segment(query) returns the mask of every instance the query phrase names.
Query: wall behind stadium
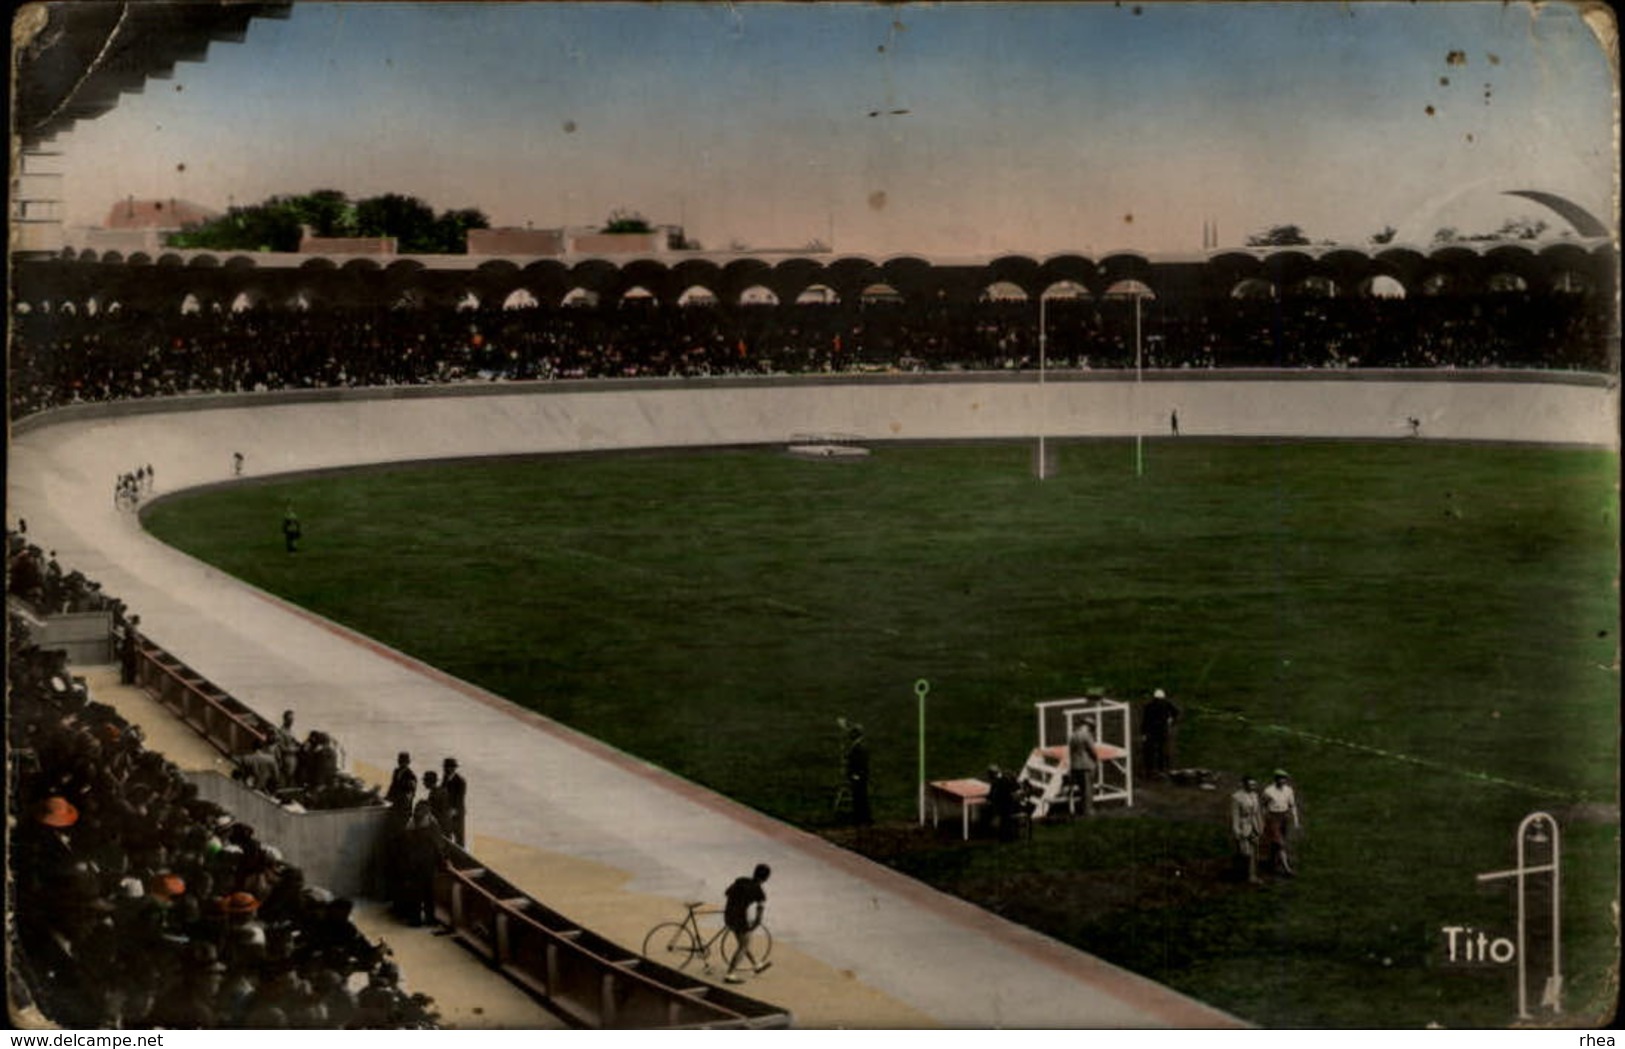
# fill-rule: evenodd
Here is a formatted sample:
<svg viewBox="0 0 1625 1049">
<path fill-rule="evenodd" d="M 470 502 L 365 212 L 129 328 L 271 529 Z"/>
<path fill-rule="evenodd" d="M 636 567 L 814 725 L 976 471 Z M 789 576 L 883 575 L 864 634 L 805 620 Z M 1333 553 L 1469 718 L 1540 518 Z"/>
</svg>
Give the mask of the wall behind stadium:
<svg viewBox="0 0 1625 1049">
<path fill-rule="evenodd" d="M 1408 435 L 1407 418 L 1419 419 L 1423 438 L 1577 444 L 1618 449 L 1618 382 L 1598 375 L 1431 373 L 1426 380 L 1402 373 L 1226 373 L 1161 373 L 1139 384 L 1119 374 L 1018 381 L 986 376 L 502 384 L 455 387 L 198 397 L 119 405 L 78 406 L 26 419 L 13 428 L 12 488 L 40 469 L 102 479 L 110 496 L 114 475 L 150 461 L 166 491 L 229 479 L 231 452 L 244 452 L 252 475 L 419 459 L 636 448 L 784 442 L 797 435 L 837 435 L 873 441 L 1013 438 L 1034 435 L 1041 425 L 1050 437 L 1168 435 L 1174 411 L 1186 436 L 1391 439 Z"/>
</svg>

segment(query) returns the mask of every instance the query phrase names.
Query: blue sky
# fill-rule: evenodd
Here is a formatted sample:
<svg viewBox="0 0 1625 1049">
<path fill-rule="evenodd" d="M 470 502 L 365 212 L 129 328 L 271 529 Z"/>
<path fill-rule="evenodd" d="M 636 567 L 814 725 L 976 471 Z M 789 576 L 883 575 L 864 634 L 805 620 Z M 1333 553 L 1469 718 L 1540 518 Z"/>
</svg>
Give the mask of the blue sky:
<svg viewBox="0 0 1625 1049">
<path fill-rule="evenodd" d="M 438 208 L 479 206 L 499 225 L 598 224 L 616 207 L 685 226 L 707 246 L 798 247 L 817 237 L 843 251 L 950 255 L 1010 251 L 1197 250 L 1208 219 L 1228 244 L 1273 223 L 1298 222 L 1315 238 L 1361 241 L 1388 224 L 1424 240 L 1441 224 L 1474 232 L 1541 209 L 1498 192 L 1536 187 L 1566 194 L 1606 218 L 1615 211 L 1615 83 L 1595 38 L 1570 6 L 1463 2 L 1416 4 L 945 4 L 296 4 L 288 20 L 253 22 L 243 43 L 224 45 L 61 137 L 69 224 L 95 224 L 122 197 L 179 197 L 216 207 L 327 186 L 360 196 L 391 190 L 419 195 Z"/>
</svg>

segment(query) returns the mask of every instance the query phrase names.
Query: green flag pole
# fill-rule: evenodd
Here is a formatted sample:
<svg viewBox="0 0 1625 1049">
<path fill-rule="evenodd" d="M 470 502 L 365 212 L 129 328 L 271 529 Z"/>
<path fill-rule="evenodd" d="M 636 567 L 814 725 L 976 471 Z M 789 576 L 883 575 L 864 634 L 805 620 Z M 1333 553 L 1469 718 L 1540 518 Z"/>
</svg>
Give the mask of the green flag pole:
<svg viewBox="0 0 1625 1049">
<path fill-rule="evenodd" d="M 926 764 L 925 757 L 926 735 L 926 698 L 930 689 L 929 682 L 922 677 L 915 682 L 914 690 L 918 698 L 918 741 L 919 825 L 924 826 L 926 819 Z"/>
</svg>

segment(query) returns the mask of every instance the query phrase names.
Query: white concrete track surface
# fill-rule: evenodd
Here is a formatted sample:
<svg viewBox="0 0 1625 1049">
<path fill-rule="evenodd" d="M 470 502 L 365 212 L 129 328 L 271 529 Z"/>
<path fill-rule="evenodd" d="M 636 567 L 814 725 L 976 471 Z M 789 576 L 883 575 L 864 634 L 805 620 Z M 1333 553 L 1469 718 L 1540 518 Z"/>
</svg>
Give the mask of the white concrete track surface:
<svg viewBox="0 0 1625 1049">
<path fill-rule="evenodd" d="M 131 604 L 152 638 L 262 714 L 294 708 L 302 726 L 329 729 L 346 745 L 352 764 L 391 768 L 397 750 L 413 751 L 420 771 L 445 754 L 458 754 L 470 775 L 473 832 L 625 871 L 632 889 L 673 899 L 719 899 L 726 883 L 758 862 L 772 863 L 771 920 L 778 943 L 816 959 L 937 1024 L 962 1027 L 1215 1026 L 1234 1021 L 1166 989 L 948 898 L 604 747 L 260 593 L 155 541 L 111 502 L 115 475 L 151 463 L 159 494 L 230 480 L 232 451 L 246 454 L 249 477 L 375 462 L 618 448 L 788 441 L 792 434 L 836 434 L 872 440 L 986 438 L 1031 434 L 1040 416 L 1051 436 L 1166 432 L 1168 412 L 1178 409 L 1186 434 L 1400 438 L 1410 415 L 1422 420 L 1422 437 L 1576 443 L 1618 448 L 1618 389 L 1598 382 L 1168 380 L 1152 382 L 1049 382 L 1046 387 L 1005 381 L 768 382 L 480 388 L 483 395 L 205 399 L 134 413 L 68 412 L 18 428 L 9 451 L 8 523 L 26 517 L 29 537 Z M 747 991 L 775 1001 L 767 982 Z"/>
</svg>

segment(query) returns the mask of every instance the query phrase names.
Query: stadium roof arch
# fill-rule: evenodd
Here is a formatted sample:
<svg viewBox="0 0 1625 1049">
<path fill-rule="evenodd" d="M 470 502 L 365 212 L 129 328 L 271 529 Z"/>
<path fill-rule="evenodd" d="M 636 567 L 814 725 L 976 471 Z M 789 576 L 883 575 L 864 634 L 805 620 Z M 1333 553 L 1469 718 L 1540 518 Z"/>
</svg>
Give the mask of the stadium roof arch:
<svg viewBox="0 0 1625 1049">
<path fill-rule="evenodd" d="M 177 62 L 203 60 L 211 43 L 219 41 L 241 42 L 254 18 L 286 18 L 292 6 L 289 2 L 216 2 L 192 0 L 182 4 L 123 1 L 115 3 L 32 3 L 18 10 L 13 27 L 13 131 L 27 151 L 71 128 L 77 121 L 97 117 L 113 108 L 122 94 L 139 90 L 149 78 L 169 76 Z"/>
<path fill-rule="evenodd" d="M 1581 237 L 1606 237 L 1610 234 L 1607 226 L 1583 207 L 1558 194 L 1536 190 L 1510 190 L 1505 194 L 1520 197 L 1543 205 L 1568 222 Z"/>
</svg>

